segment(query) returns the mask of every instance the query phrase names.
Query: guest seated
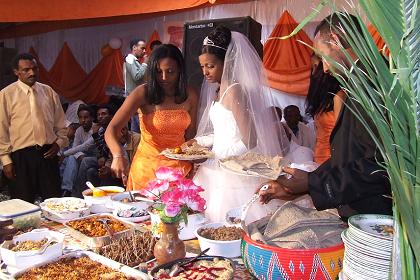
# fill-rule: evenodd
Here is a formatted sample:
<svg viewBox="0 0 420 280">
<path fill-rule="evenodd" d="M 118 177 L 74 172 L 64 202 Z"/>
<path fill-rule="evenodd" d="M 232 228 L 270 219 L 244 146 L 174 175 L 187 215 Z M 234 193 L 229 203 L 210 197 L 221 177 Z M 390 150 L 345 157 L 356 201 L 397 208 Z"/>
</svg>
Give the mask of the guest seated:
<svg viewBox="0 0 420 280">
<path fill-rule="evenodd" d="M 100 161 L 105 162 L 110 159 L 110 153 L 108 148 L 105 142 L 104 137 L 105 130 L 112 118 L 113 114 L 110 108 L 106 106 L 99 106 L 97 113 L 97 119 L 98 123 L 94 123 L 92 126 L 92 135 L 90 140 L 87 141 L 93 142 L 96 148 L 97 156 L 84 157 L 80 164 L 79 170 L 77 176 L 75 187 L 73 190 L 73 196 L 82 197 L 82 191 L 86 189 L 85 181 L 91 181 L 95 185 L 99 185 L 100 183 L 98 159 L 104 158 Z"/>
<path fill-rule="evenodd" d="M 306 125 L 301 121 L 302 118 L 298 107 L 294 105 L 288 105 L 284 110 L 284 118 L 286 122 L 285 128 L 288 130 L 291 135 L 291 139 L 298 145 L 307 147 L 313 150 L 315 143 L 315 136 L 312 130 Z"/>
<path fill-rule="evenodd" d="M 65 161 L 65 168 L 63 173 L 62 184 L 63 196 L 67 196 L 71 195 L 72 190 L 75 183 L 79 167 L 81 162 L 85 156 L 91 157 L 96 156 L 96 149 L 95 144 L 92 137 L 92 133 L 93 113 L 90 107 L 86 105 L 80 105 L 78 111 L 79 122 L 81 126 L 77 129 L 75 134 L 74 141 L 71 148 L 64 151 L 61 156 Z"/>
</svg>

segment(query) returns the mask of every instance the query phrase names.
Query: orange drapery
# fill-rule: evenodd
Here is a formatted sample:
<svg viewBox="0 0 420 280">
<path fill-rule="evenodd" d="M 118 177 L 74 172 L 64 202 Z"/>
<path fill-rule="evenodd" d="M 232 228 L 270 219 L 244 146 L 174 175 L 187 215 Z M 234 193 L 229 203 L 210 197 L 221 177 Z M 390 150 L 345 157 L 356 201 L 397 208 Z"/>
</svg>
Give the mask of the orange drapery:
<svg viewBox="0 0 420 280">
<path fill-rule="evenodd" d="M 389 49 L 386 45 L 384 40 L 382 39 L 381 35 L 373 25 L 372 24 L 368 26 L 368 30 L 369 32 L 372 36 L 373 40 L 380 51 L 382 53 L 388 57 L 389 55 Z"/>
<path fill-rule="evenodd" d="M 48 72 L 51 77 L 63 88 L 71 88 L 75 86 L 79 83 L 86 78 L 87 74 L 76 60 L 67 43 L 64 43 L 62 48 L 57 57 L 57 59 L 54 64 Z"/>
<path fill-rule="evenodd" d="M 19 22 L 42 21 L 67 20 L 78 19 L 87 19 L 108 17 L 134 15 L 186 9 L 208 4 L 209 0 L 160 0 L 156 1 L 134 0 L 114 1 L 116 0 L 76 0 L 56 1 L 46 0 L 28 1 L 0 0 L 0 5 L 5 8 L 0 10 L 0 22 Z M 216 4 L 239 2 L 234 0 L 218 0 Z M 216 1 L 211 1 L 211 5 Z"/>
<path fill-rule="evenodd" d="M 35 50 L 32 48 L 28 51 L 37 57 L 39 69 L 39 81 L 49 85 L 60 95 L 71 101 L 80 99 L 89 104 L 102 104 L 107 103 L 109 99 L 105 92 L 105 88 L 108 86 L 124 87 L 123 74 L 123 57 L 120 49 L 114 50 L 107 56 L 102 57 L 96 67 L 87 75 L 76 60 L 67 44 L 64 45 L 50 71 L 47 70 L 39 60 Z"/>
<path fill-rule="evenodd" d="M 297 41 L 300 40 L 312 46 L 312 42 L 303 30 L 299 31 L 296 35 L 288 39 L 284 40 L 274 38 L 288 35 L 297 27 L 297 23 L 286 10 L 281 17 L 264 45 L 264 50 L 263 63 L 267 73 L 268 81 L 270 86 L 281 91 L 293 94 L 306 96 L 308 90 L 311 65 L 310 58 L 312 52 L 310 48 Z"/>
<path fill-rule="evenodd" d="M 160 37 L 157 31 L 155 30 L 154 30 L 149 39 L 147 43 L 146 50 L 146 51 L 149 56 L 151 52 L 150 46 L 151 42 L 156 41 L 154 40 L 158 40 L 161 41 Z"/>
</svg>

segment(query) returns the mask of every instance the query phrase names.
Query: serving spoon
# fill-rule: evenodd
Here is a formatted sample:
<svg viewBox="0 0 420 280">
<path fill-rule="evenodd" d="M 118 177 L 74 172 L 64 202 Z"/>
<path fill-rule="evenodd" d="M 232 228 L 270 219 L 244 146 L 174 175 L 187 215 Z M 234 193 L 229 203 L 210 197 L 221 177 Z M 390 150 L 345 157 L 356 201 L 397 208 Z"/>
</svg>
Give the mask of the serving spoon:
<svg viewBox="0 0 420 280">
<path fill-rule="evenodd" d="M 267 190 L 269 187 L 269 185 L 263 185 L 258 192 L 258 193 L 254 194 L 248 202 L 244 204 L 239 207 L 234 208 L 228 211 L 225 216 L 225 219 L 228 224 L 233 225 L 239 224 L 245 221 L 246 216 L 248 211 L 252 204 L 258 200 L 260 196 L 259 192 Z"/>
</svg>

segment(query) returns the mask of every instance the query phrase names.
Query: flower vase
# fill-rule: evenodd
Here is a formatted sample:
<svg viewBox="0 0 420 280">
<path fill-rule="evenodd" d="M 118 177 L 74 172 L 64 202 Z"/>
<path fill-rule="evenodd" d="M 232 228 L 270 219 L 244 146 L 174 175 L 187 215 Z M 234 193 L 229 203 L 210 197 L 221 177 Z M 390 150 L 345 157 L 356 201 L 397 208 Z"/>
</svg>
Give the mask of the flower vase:
<svg viewBox="0 0 420 280">
<path fill-rule="evenodd" d="M 162 223 L 162 234 L 160 240 L 155 244 L 154 251 L 154 255 L 156 259 L 159 264 L 164 264 L 174 260 L 180 259 L 185 257 L 186 253 L 185 246 L 183 242 L 179 237 L 178 232 L 178 222 L 172 223 Z"/>
</svg>

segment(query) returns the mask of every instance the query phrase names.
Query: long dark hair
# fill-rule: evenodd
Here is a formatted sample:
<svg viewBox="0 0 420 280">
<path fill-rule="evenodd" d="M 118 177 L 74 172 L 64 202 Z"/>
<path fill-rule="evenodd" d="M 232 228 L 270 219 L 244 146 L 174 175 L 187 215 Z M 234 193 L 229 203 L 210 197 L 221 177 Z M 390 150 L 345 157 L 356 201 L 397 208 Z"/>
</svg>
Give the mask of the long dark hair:
<svg viewBox="0 0 420 280">
<path fill-rule="evenodd" d="M 315 69 L 310 78 L 310 84 L 306 100 L 306 106 L 305 113 L 310 116 L 313 117 L 319 113 L 332 111 L 334 107 L 334 95 L 341 89 L 338 81 L 332 76 L 326 73 L 324 74 L 322 60 Z"/>
<path fill-rule="evenodd" d="M 158 73 L 157 73 L 159 61 L 164 58 L 170 58 L 176 61 L 178 67 L 179 73 L 178 85 L 176 90 L 175 97 L 175 102 L 179 104 L 184 102 L 188 97 L 186 87 L 186 78 L 184 60 L 181 51 L 175 46 L 171 44 L 162 44 L 154 49 L 150 57 L 149 62 L 149 66 L 147 70 L 147 92 L 146 97 L 149 104 L 157 105 L 162 103 L 164 99 L 165 95 L 164 90 L 160 86 L 158 82 Z"/>
</svg>

